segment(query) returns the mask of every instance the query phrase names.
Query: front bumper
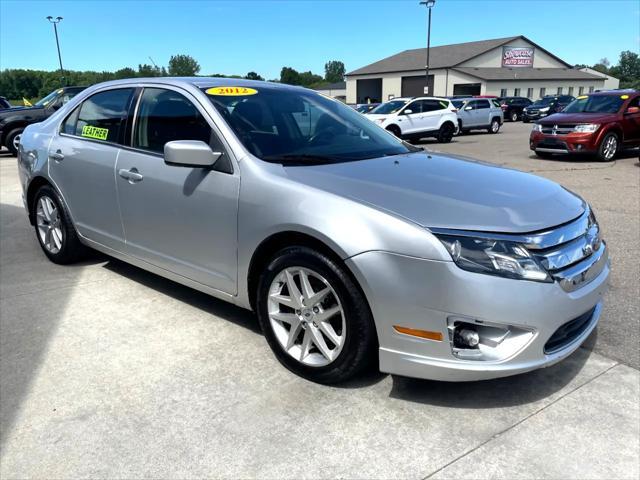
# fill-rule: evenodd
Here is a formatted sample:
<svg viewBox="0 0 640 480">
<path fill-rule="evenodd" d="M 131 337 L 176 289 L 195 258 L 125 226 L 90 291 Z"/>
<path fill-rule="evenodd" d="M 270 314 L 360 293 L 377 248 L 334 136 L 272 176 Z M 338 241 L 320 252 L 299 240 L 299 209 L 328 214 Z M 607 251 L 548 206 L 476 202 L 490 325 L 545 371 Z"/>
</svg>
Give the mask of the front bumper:
<svg viewBox="0 0 640 480">
<path fill-rule="evenodd" d="M 532 131 L 530 137 L 530 150 L 552 153 L 580 153 L 591 154 L 597 152 L 598 148 L 597 137 L 595 133 L 571 133 L 564 135 L 556 135 L 540 132 Z"/>
<path fill-rule="evenodd" d="M 522 119 L 526 121 L 534 121 L 543 118 L 552 114 L 554 112 L 538 112 L 540 111 L 533 112 L 529 112 L 523 111 L 522 115 Z"/>
<path fill-rule="evenodd" d="M 451 262 L 425 260 L 384 252 L 367 252 L 350 258 L 347 262 L 359 281 L 369 301 L 376 324 L 380 348 L 379 353 L 381 371 L 404 376 L 445 381 L 467 381 L 497 378 L 521 373 L 554 364 L 574 352 L 596 327 L 600 315 L 602 298 L 606 290 L 609 271 L 608 260 L 600 273 L 588 283 L 572 292 L 564 291 L 557 282 L 549 283 L 515 280 L 464 271 Z M 467 360 L 454 355 L 448 332 L 448 319 L 454 318 L 514 327 L 532 332 L 524 345 L 507 357 L 496 360 Z M 560 327 L 590 311 L 594 311 L 580 333 L 551 354 L 545 354 L 545 345 Z M 442 341 L 423 339 L 396 332 L 393 325 L 442 333 Z"/>
</svg>

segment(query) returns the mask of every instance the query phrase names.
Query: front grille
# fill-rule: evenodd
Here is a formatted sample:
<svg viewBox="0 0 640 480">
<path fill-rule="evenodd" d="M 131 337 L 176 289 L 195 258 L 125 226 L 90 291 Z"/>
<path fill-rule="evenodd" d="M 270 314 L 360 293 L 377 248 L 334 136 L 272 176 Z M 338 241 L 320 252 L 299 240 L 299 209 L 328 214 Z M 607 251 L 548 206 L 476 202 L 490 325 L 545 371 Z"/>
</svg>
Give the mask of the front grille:
<svg viewBox="0 0 640 480">
<path fill-rule="evenodd" d="M 559 135 L 565 135 L 573 132 L 575 128 L 575 125 L 542 125 L 541 128 L 542 133 L 546 134 Z"/>
<path fill-rule="evenodd" d="M 568 150 L 568 147 L 566 143 L 558 140 L 552 139 L 544 139 L 536 145 L 536 149 L 537 148 L 556 149 L 562 151 Z"/>
<path fill-rule="evenodd" d="M 592 309 L 576 318 L 564 324 L 549 338 L 544 347 L 544 354 L 551 354 L 563 349 L 570 344 L 583 333 L 587 330 L 596 308 L 595 306 Z"/>
</svg>

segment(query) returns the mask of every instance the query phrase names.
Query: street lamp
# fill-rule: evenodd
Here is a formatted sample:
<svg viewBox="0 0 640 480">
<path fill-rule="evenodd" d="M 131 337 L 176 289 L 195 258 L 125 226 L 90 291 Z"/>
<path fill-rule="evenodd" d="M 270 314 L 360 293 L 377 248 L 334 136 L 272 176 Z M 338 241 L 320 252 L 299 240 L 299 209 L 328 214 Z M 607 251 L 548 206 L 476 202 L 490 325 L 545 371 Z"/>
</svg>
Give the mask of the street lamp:
<svg viewBox="0 0 640 480">
<path fill-rule="evenodd" d="M 431 18 L 431 10 L 435 4 L 435 0 L 426 0 L 420 2 L 420 5 L 425 5 L 428 10 L 428 20 L 427 43 L 427 48 L 426 71 L 426 85 L 424 89 L 424 94 L 429 94 L 429 66 L 430 44 Z"/>
<path fill-rule="evenodd" d="M 59 16 L 55 18 L 51 16 L 46 16 L 48 21 L 53 24 L 56 41 L 57 49 L 59 60 L 60 69 L 62 86 L 65 86 L 65 80 L 63 68 L 61 59 L 61 55 L 58 37 L 57 24 L 64 18 Z"/>
</svg>

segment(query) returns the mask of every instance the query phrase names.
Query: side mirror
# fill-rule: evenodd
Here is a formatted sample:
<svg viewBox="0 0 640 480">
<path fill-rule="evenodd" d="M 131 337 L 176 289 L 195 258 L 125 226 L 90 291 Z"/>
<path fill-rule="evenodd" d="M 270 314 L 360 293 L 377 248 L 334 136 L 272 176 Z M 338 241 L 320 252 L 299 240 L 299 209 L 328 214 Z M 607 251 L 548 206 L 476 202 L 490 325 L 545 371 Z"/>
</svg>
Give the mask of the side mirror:
<svg viewBox="0 0 640 480">
<path fill-rule="evenodd" d="M 632 106 L 630 108 L 629 106 L 625 113 L 628 114 L 632 114 L 639 113 L 640 111 L 640 107 Z"/>
<path fill-rule="evenodd" d="M 464 109 L 464 110 L 469 111 L 473 109 L 473 107 L 471 106 L 466 106 Z"/>
<path fill-rule="evenodd" d="M 413 113 L 413 110 L 409 109 L 405 109 L 403 112 L 403 114 L 408 115 Z"/>
<path fill-rule="evenodd" d="M 164 147 L 164 160 L 166 164 L 178 166 L 193 167 L 212 167 L 223 154 L 220 152 L 213 152 L 209 146 L 205 142 L 197 140 L 178 140 L 166 143 Z"/>
</svg>

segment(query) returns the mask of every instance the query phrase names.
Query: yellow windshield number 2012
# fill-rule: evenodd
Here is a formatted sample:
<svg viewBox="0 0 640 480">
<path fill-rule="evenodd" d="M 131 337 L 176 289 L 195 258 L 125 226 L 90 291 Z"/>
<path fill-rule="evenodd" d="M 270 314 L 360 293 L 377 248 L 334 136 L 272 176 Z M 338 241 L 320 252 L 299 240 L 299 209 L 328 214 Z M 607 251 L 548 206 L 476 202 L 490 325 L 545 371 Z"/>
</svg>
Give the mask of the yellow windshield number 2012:
<svg viewBox="0 0 640 480">
<path fill-rule="evenodd" d="M 246 87 L 237 87 L 233 86 L 225 87 L 222 86 L 218 87 L 213 87 L 206 90 L 207 95 L 220 96 L 241 96 L 254 95 L 258 93 L 258 91 L 254 89 Z"/>
<path fill-rule="evenodd" d="M 101 140 L 107 140 L 109 130 L 105 128 L 96 127 L 88 125 L 84 125 L 82 129 L 81 136 Z"/>
</svg>

